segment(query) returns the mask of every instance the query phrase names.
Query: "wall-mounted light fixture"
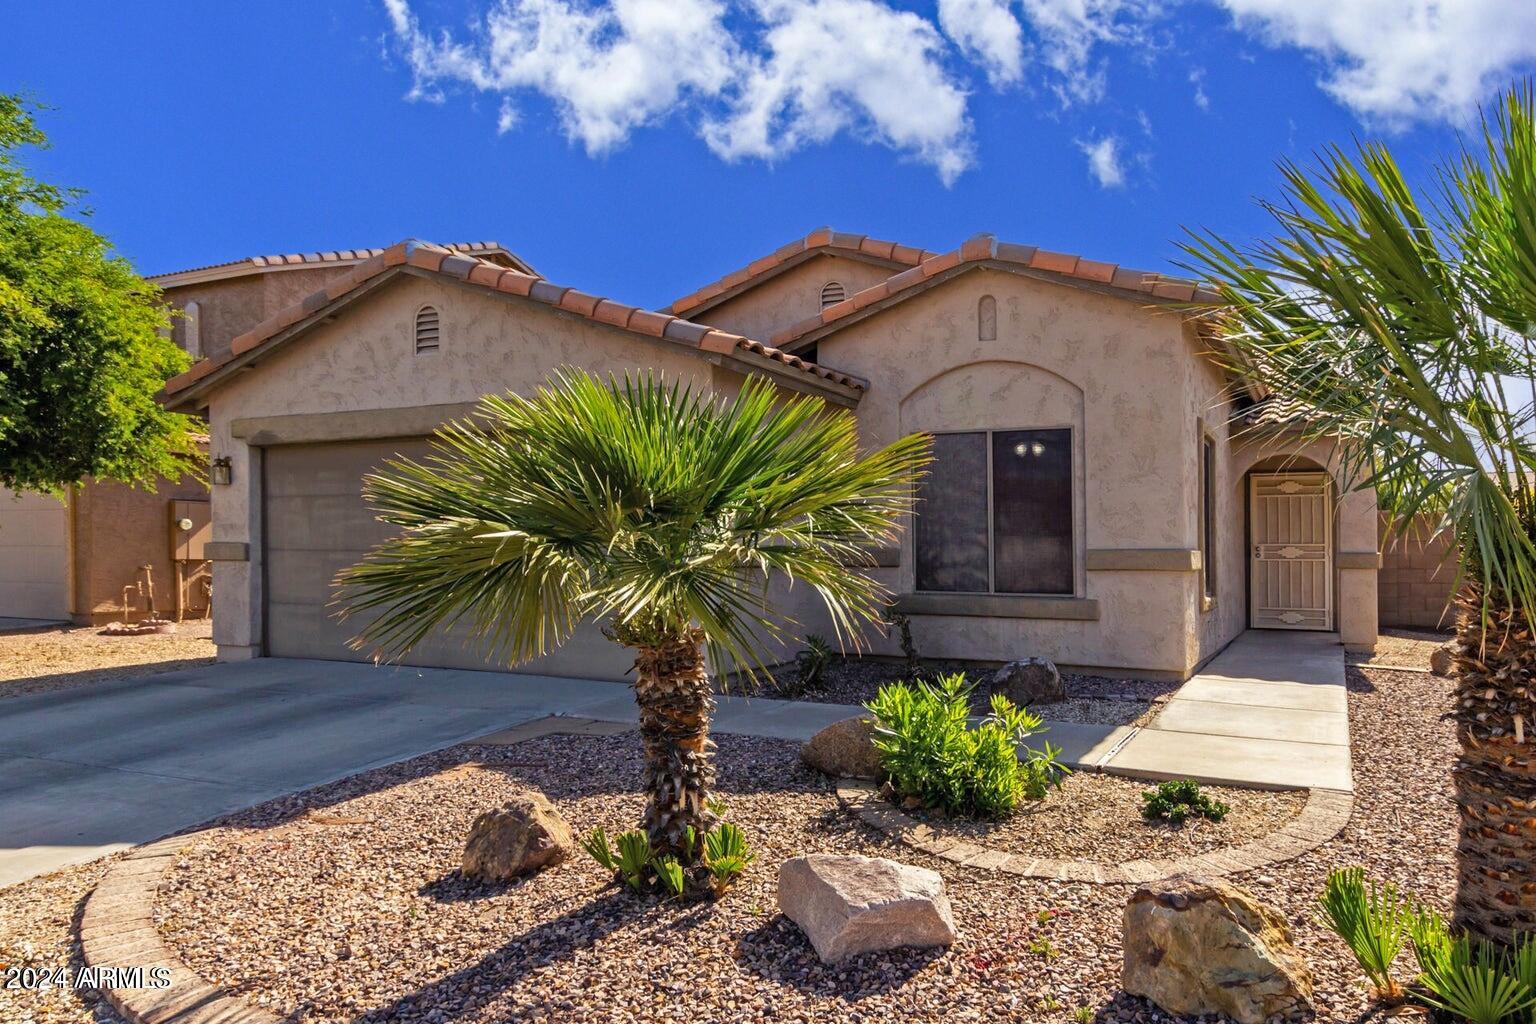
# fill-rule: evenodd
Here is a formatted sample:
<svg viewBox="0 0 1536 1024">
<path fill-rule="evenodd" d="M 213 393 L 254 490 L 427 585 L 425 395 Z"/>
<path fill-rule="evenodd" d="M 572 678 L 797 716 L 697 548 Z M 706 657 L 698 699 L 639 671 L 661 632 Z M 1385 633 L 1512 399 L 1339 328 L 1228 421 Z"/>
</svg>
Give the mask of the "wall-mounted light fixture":
<svg viewBox="0 0 1536 1024">
<path fill-rule="evenodd" d="M 210 468 L 210 482 L 215 485 L 229 485 L 232 480 L 232 462 L 230 457 L 222 456 L 213 459 Z"/>
</svg>

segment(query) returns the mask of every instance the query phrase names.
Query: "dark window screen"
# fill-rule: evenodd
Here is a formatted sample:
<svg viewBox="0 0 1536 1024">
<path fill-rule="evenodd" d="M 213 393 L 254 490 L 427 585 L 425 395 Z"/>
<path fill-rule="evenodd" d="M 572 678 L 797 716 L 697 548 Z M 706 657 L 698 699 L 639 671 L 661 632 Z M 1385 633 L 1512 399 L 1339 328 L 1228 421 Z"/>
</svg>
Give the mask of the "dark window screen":
<svg viewBox="0 0 1536 1024">
<path fill-rule="evenodd" d="M 992 436 L 993 482 L 994 591 L 1001 593 L 1071 594 L 1074 590 L 1071 430 L 1064 429 L 995 432 Z"/>
<path fill-rule="evenodd" d="M 987 592 L 988 588 L 987 471 L 986 437 L 985 433 L 936 434 L 933 445 L 934 461 L 920 486 L 916 525 L 916 588 L 921 591 Z"/>
</svg>

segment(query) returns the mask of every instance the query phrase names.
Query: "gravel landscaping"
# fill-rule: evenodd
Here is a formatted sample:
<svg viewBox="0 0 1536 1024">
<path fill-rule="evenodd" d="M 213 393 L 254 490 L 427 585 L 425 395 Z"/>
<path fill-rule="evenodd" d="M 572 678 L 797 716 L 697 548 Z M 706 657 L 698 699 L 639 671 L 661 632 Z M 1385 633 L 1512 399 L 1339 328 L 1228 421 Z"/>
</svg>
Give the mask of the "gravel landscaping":
<svg viewBox="0 0 1536 1024">
<path fill-rule="evenodd" d="M 1159 709 L 1154 703 L 1176 691 L 1180 683 L 1118 678 L 1063 672 L 1062 679 L 1069 699 L 1034 707 L 1030 710 L 1049 720 L 1070 723 L 1117 725 L 1142 725 L 1151 720 Z M 861 705 L 873 699 L 881 686 L 909 677 L 904 661 L 888 658 L 834 657 L 824 672 L 820 687 L 801 693 L 783 693 L 770 684 L 764 686 L 763 695 L 817 703 Z M 963 661 L 923 661 L 921 670 L 929 677 L 957 672 L 968 675 L 973 681 L 989 679 L 992 671 Z M 971 701 L 977 714 L 986 713 L 988 702 L 980 686 Z M 791 678 L 793 668 L 779 670 L 786 679 Z"/>
<path fill-rule="evenodd" d="M 1230 811 L 1220 823 L 1195 818 L 1177 826 L 1142 820 L 1142 795 L 1153 783 L 1096 773 L 1076 772 L 1040 801 L 1024 801 L 1013 817 L 995 822 L 947 818 L 918 808 L 903 810 L 941 834 L 1002 852 L 1115 864 L 1138 858 L 1175 858 L 1238 845 L 1278 830 L 1300 813 L 1306 802 L 1306 791 L 1275 792 L 1212 786 L 1201 787 L 1203 793 L 1230 806 Z"/>
<path fill-rule="evenodd" d="M 794 743 L 720 736 L 721 790 L 762 855 L 741 886 L 718 904 L 651 904 L 607 887 L 600 871 L 581 857 L 512 887 L 467 885 L 454 871 L 470 818 L 514 784 L 540 785 L 578 828 L 628 826 L 639 813 L 637 752 L 631 737 L 540 738 L 512 747 L 461 747 L 379 770 L 231 817 L 216 837 L 186 849 L 157 906 L 165 942 L 205 976 L 303 1021 L 665 1021 L 917 1021 L 1064 1021 L 1081 1006 L 1107 1021 L 1169 1020 L 1141 1001 L 1118 995 L 1120 914 L 1132 888 L 1028 879 L 961 867 L 896 844 L 850 820 L 822 779 L 798 765 Z M 1452 892 L 1455 820 L 1447 773 L 1455 750 L 1445 681 L 1419 673 L 1350 669 L 1350 709 L 1355 738 L 1356 813 L 1341 836 L 1301 859 L 1233 878 L 1285 912 L 1318 979 L 1319 1020 L 1364 1021 L 1369 1007 L 1343 946 L 1313 921 L 1313 901 L 1329 868 L 1358 862 L 1444 910 Z M 828 968 L 774 908 L 774 870 L 784 858 L 815 849 L 883 855 L 937 869 L 949 885 L 962 940 L 949 951 L 868 955 Z M 72 910 L 103 870 L 100 861 L 0 891 L 0 947 L 13 962 L 66 963 Z M 0 992 L 0 1020 L 107 1021 L 81 993 Z"/>
<path fill-rule="evenodd" d="M 1454 634 L 1425 631 L 1390 629 L 1379 634 L 1374 653 L 1369 655 L 1352 653 L 1348 656 L 1352 663 L 1365 663 L 1426 669 L 1430 668 L 1430 657 L 1434 650 L 1451 639 Z"/>
<path fill-rule="evenodd" d="M 0 697 L 55 691 L 114 680 L 137 677 L 213 663 L 216 651 L 211 638 L 210 620 L 181 622 L 175 635 L 103 636 L 99 627 L 62 627 L 0 635 Z"/>
</svg>

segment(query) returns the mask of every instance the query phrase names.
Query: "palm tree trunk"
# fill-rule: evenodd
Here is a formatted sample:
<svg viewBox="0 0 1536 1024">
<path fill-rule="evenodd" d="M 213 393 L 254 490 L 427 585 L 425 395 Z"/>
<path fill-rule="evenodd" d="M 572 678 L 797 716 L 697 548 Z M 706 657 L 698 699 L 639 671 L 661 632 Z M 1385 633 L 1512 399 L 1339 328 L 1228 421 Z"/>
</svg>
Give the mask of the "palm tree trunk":
<svg viewBox="0 0 1536 1024">
<path fill-rule="evenodd" d="M 1536 639 L 1526 616 L 1494 597 L 1484 624 L 1480 590 L 1469 588 L 1461 595 L 1455 656 L 1459 761 L 1453 773 L 1461 823 L 1458 848 L 1459 882 L 1455 903 L 1455 923 L 1472 935 L 1500 944 L 1509 943 L 1514 935 L 1536 932 L 1536 755 L 1532 742 L 1533 714 L 1536 710 L 1531 680 L 1536 667 Z"/>
<path fill-rule="evenodd" d="M 663 642 L 638 648 L 634 689 L 640 713 L 640 730 L 645 756 L 644 786 L 649 798 L 643 822 L 655 851 L 660 854 L 671 854 L 688 863 L 684 832 L 691 825 L 700 841 L 713 822 L 708 806 L 714 781 L 713 743 L 707 734 L 715 702 L 705 666 L 702 630 L 691 630 Z M 697 860 L 698 851 L 695 847 L 692 859 Z"/>
</svg>

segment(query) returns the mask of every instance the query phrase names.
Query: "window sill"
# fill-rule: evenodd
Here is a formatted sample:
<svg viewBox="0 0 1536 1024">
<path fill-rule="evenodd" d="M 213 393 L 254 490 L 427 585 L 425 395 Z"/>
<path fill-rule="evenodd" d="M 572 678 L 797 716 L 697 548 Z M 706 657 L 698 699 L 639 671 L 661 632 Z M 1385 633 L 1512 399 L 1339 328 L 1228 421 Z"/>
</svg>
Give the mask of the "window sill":
<svg viewBox="0 0 1536 1024">
<path fill-rule="evenodd" d="M 896 596 L 893 609 L 900 614 L 1095 621 L 1099 620 L 1099 603 L 1097 599 L 994 594 L 935 593 L 913 593 Z"/>
</svg>

